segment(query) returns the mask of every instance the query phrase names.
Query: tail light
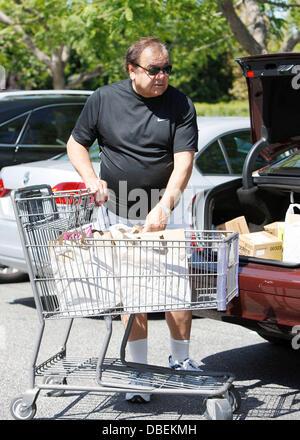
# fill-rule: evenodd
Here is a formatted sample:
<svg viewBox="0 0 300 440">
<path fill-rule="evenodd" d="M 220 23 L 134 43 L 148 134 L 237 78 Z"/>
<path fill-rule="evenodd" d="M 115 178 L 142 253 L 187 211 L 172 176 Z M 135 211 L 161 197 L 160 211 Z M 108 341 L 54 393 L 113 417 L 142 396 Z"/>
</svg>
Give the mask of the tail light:
<svg viewBox="0 0 300 440">
<path fill-rule="evenodd" d="M 71 204 L 73 203 L 72 199 L 68 199 L 67 195 L 68 196 L 72 195 L 76 195 L 78 192 L 78 190 L 82 190 L 86 189 L 86 185 L 82 182 L 64 182 L 56 184 L 52 189 L 52 191 L 55 195 L 56 192 L 59 193 L 59 197 L 55 199 L 57 204 Z M 63 197 L 63 192 L 66 192 L 66 196 L 67 197 Z"/>
<path fill-rule="evenodd" d="M 59 204 L 69 204 L 73 203 L 73 202 L 62 196 L 64 191 L 68 192 L 68 196 L 78 194 L 78 190 L 84 190 L 86 189 L 86 185 L 82 182 L 61 182 L 63 183 L 59 183 L 52 188 L 52 192 L 55 194 L 57 192 L 62 193 L 62 194 L 59 194 L 59 198 L 56 199 L 56 203 Z M 91 204 L 95 204 L 96 206 L 100 206 L 101 204 L 95 201 L 94 196 L 91 194 L 89 202 Z M 81 199 L 79 197 L 76 201 L 76 203 L 81 203 Z"/>
<path fill-rule="evenodd" d="M 86 185 L 82 182 L 61 182 L 63 183 L 59 183 L 52 188 L 53 193 L 57 192 L 58 191 L 73 191 L 74 189 L 74 194 L 76 190 L 82 189 L 86 189 Z"/>
<path fill-rule="evenodd" d="M 4 185 L 3 181 L 4 180 L 0 179 L 0 198 L 8 194 L 8 192 L 9 194 L 11 190 L 5 188 Z"/>
</svg>

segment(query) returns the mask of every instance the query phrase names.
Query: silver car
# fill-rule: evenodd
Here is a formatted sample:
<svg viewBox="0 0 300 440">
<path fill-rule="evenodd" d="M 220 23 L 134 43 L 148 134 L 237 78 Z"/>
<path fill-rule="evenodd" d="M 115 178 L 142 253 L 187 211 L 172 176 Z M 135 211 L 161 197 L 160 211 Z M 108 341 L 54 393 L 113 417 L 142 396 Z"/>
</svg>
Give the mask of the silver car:
<svg viewBox="0 0 300 440">
<path fill-rule="evenodd" d="M 176 226 L 180 227 L 184 223 L 193 226 L 192 211 L 192 203 L 196 196 L 198 201 L 207 191 L 215 186 L 241 176 L 244 161 L 247 154 L 252 145 L 250 138 L 250 121 L 248 117 L 198 117 L 199 137 L 198 151 L 195 156 L 193 172 L 186 190 L 174 212 L 174 217 L 177 221 Z M 49 184 L 52 188 L 59 184 L 60 189 L 69 189 L 77 182 L 81 182 L 81 178 L 74 169 L 69 160 L 67 154 L 62 154 L 51 159 L 5 167 L 1 170 L 0 179 L 0 282 L 14 282 L 23 278 L 27 270 L 19 237 L 9 192 L 17 188 L 39 184 Z M 95 143 L 90 150 L 90 154 L 95 171 L 98 175 L 100 165 L 99 148 Z M 256 164 L 256 168 L 260 168 L 268 163 L 260 156 Z M 198 218 L 197 228 L 202 228 L 201 218 Z"/>
</svg>

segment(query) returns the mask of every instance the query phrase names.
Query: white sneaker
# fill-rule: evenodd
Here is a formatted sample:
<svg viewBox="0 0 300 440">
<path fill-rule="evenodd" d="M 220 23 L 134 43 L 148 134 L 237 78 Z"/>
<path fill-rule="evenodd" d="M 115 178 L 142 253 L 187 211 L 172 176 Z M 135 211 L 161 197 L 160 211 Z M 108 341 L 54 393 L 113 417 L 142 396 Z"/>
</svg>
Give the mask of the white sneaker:
<svg viewBox="0 0 300 440">
<path fill-rule="evenodd" d="M 137 392 L 130 392 L 126 393 L 125 399 L 126 401 L 130 401 L 132 403 L 145 403 L 150 402 L 151 398 L 151 394 L 147 393 L 142 393 L 135 391 Z M 149 375 L 146 373 L 140 373 L 132 372 L 131 377 L 130 384 L 135 385 L 143 386 L 148 385 L 150 385 L 149 380 Z"/>
<path fill-rule="evenodd" d="M 197 371 L 201 372 L 202 371 L 199 365 L 193 360 L 189 358 L 187 358 L 182 361 L 174 361 L 171 355 L 169 357 L 169 367 L 175 370 L 182 370 Z"/>
</svg>

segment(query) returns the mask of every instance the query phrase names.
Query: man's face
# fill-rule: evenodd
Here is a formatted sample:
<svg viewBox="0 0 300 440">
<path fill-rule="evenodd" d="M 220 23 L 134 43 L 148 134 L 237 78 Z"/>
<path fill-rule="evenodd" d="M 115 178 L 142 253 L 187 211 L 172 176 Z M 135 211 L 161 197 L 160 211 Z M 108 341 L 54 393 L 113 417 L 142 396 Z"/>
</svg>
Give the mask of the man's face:
<svg viewBox="0 0 300 440">
<path fill-rule="evenodd" d="M 147 98 L 161 96 L 166 90 L 169 83 L 169 75 L 161 71 L 155 75 L 151 75 L 146 69 L 156 66 L 163 68 L 169 65 L 169 61 L 168 54 L 160 48 L 155 46 L 145 48 L 141 54 L 138 63 L 140 67 L 130 64 L 129 67 L 129 72 L 133 87 L 136 92 L 142 96 Z"/>
</svg>

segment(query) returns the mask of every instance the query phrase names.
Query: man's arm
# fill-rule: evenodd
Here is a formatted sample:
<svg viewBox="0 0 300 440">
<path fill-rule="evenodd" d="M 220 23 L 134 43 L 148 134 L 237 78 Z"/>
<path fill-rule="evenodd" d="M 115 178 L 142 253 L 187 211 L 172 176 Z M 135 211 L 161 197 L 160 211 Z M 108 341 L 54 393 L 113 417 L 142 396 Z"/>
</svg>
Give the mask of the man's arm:
<svg viewBox="0 0 300 440">
<path fill-rule="evenodd" d="M 68 141 L 67 146 L 67 152 L 70 160 L 72 164 L 81 177 L 86 186 L 92 193 L 96 193 L 96 201 L 102 202 L 108 199 L 108 190 L 106 181 L 99 179 L 94 170 L 90 159 L 88 149 L 76 141 L 75 140 L 72 135 L 71 135 Z"/>
<path fill-rule="evenodd" d="M 152 209 L 146 218 L 145 227 L 144 231 L 157 231 L 165 229 L 168 219 L 168 214 L 173 208 L 181 196 L 186 187 L 192 172 L 193 166 L 194 151 L 182 151 L 174 154 L 174 168 L 168 182 L 166 189 L 162 198 L 159 203 Z"/>
</svg>

